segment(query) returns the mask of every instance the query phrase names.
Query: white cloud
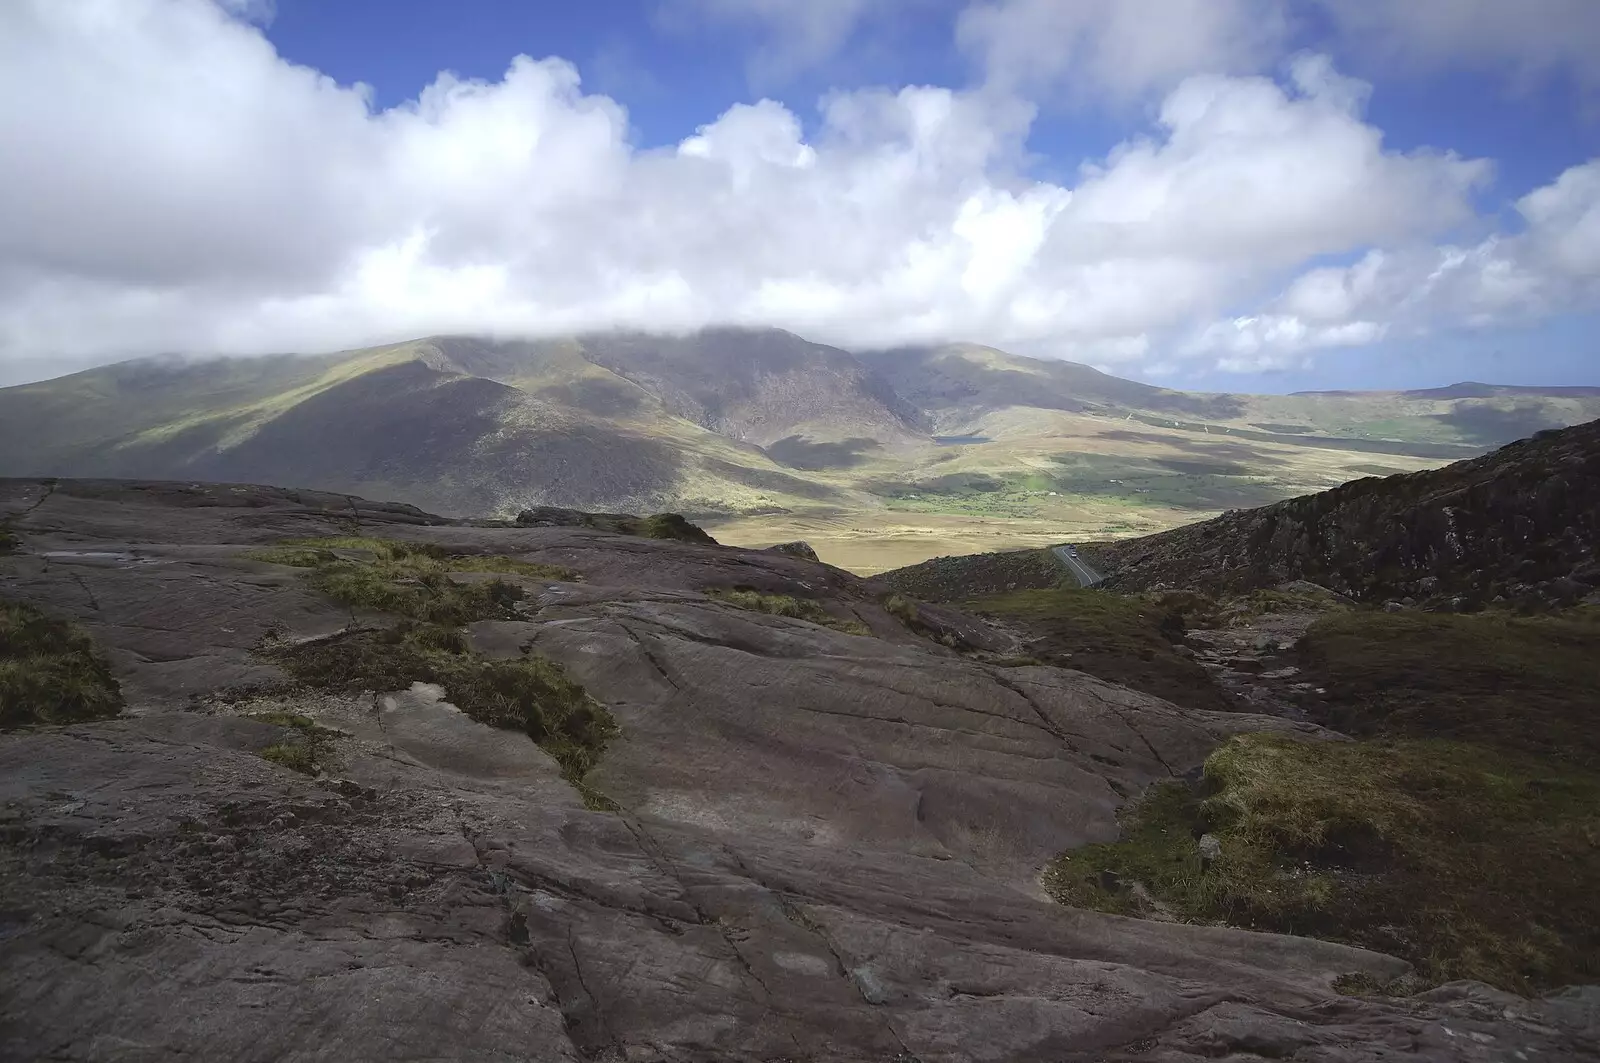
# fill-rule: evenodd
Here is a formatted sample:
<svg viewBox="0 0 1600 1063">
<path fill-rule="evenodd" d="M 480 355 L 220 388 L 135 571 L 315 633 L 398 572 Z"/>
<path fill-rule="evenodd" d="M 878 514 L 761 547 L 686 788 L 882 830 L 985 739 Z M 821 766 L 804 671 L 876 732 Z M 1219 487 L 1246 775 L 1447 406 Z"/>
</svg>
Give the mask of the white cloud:
<svg viewBox="0 0 1600 1063">
<path fill-rule="evenodd" d="M 1297 362 L 1307 350 L 1365 345 L 1392 333 L 1422 333 L 1444 324 L 1486 327 L 1600 305 L 1600 158 L 1573 168 L 1516 202 L 1525 227 L 1517 234 L 1491 236 L 1472 246 L 1416 246 L 1370 252 L 1348 267 L 1315 269 L 1300 275 L 1264 312 L 1216 322 L 1202 329 L 1187 345 L 1191 354 L 1219 355 L 1224 368 L 1280 366 Z"/>
<path fill-rule="evenodd" d="M 1417 69 L 1466 68 L 1508 73 L 1525 86 L 1553 74 L 1564 74 L 1589 91 L 1600 87 L 1600 5 L 1591 0 L 1315 0 L 1350 43 L 1369 49 L 1398 72 Z"/>
<path fill-rule="evenodd" d="M 1125 101 L 1170 88 L 1191 74 L 1249 73 L 1264 69 L 1281 55 L 1290 27 L 1285 0 L 979 0 L 964 11 L 957 25 L 957 43 L 979 60 L 988 83 L 1005 91 L 1036 93 L 1065 85 L 1077 92 L 1104 92 Z"/>
<path fill-rule="evenodd" d="M 1173 339 L 1274 289 L 1310 258 L 1425 245 L 1472 218 L 1471 197 L 1489 166 L 1436 152 L 1394 153 L 1361 115 L 1367 89 L 1314 57 L 1295 63 L 1285 84 L 1258 77 L 1196 76 L 1174 86 L 1148 135 L 1126 141 L 1068 185 L 1028 179 L 1022 170 L 1033 109 L 1012 96 L 926 87 L 838 94 L 825 102 L 818 131 L 807 139 L 796 116 L 773 101 L 733 107 L 674 148 L 642 152 L 628 144 L 626 112 L 610 98 L 584 93 L 571 65 L 518 58 L 495 84 L 440 78 L 408 106 L 376 112 L 367 94 L 281 60 L 257 30 L 203 0 L 20 0 L 0 7 L 0 360 L 113 358 L 158 351 L 235 352 L 332 349 L 445 331 L 546 334 L 617 325 L 680 330 L 711 323 L 774 324 L 837 343 L 871 345 L 956 338 L 1105 363 L 1168 356 Z M 1520 273 L 1479 270 L 1478 290 L 1503 297 L 1593 261 L 1593 176 L 1577 175 L 1525 200 Z M 1305 281 L 1283 304 L 1261 310 L 1350 337 L 1352 323 L 1387 321 L 1351 275 Z M 1386 251 L 1371 268 L 1384 291 L 1404 256 Z M 1258 347 L 1267 353 L 1299 341 L 1286 325 Z M 1220 338 L 1195 350 L 1228 354 Z"/>
<path fill-rule="evenodd" d="M 230 13 L 247 21 L 263 25 L 269 25 L 275 19 L 277 11 L 276 0 L 218 0 L 219 4 Z"/>
</svg>

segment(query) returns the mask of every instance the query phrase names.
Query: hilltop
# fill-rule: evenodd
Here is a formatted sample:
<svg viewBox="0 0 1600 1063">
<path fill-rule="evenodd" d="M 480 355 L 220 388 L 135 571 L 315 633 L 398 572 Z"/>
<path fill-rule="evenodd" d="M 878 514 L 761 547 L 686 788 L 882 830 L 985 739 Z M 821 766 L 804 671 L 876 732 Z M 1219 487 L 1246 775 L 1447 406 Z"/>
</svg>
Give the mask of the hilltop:
<svg viewBox="0 0 1600 1063">
<path fill-rule="evenodd" d="M 147 477 L 290 484 L 399 501 L 437 511 L 505 517 L 535 505 L 619 511 L 678 511 L 707 523 L 719 538 L 754 545 L 806 539 L 828 560 L 867 574 L 947 552 L 1146 534 L 1373 475 L 1423 470 L 1542 429 L 1600 417 L 1597 389 L 1445 389 L 1439 392 L 1266 396 L 1186 393 L 1125 380 L 1074 363 L 1037 361 L 971 345 L 851 353 L 778 330 L 716 329 L 678 336 L 615 332 L 531 341 L 439 336 L 338 354 L 199 361 L 160 359 L 128 362 L 0 391 L 0 475 Z"/>
</svg>

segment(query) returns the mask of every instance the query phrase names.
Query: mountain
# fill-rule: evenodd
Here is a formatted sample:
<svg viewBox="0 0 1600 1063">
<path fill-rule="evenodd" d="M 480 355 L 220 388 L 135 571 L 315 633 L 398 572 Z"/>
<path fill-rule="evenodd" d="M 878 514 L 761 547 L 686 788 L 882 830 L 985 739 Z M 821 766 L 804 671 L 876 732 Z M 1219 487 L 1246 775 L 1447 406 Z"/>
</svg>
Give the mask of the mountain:
<svg viewBox="0 0 1600 1063">
<path fill-rule="evenodd" d="M 500 343 L 456 337 L 441 337 L 331 356 L 195 362 L 133 361 L 42 383 L 0 390 L 0 447 L 7 471 L 29 470 L 36 475 L 136 476 L 163 475 L 215 480 L 309 483 L 323 489 L 376 494 L 456 512 L 498 512 L 543 503 L 645 511 L 675 507 L 740 507 L 832 500 L 836 491 L 792 475 L 753 444 L 716 432 L 679 414 L 689 405 L 650 390 L 588 359 L 582 342 Z"/>
<path fill-rule="evenodd" d="M 1419 904 L 1369 904 L 1349 917 L 1390 928 L 1392 937 L 1350 945 L 1342 924 L 1268 914 L 1270 900 L 1364 888 L 1384 865 L 1364 859 L 1335 878 L 1306 871 L 1330 846 L 1357 845 L 1373 773 L 1338 772 L 1369 749 L 1261 712 L 1208 711 L 1021 656 L 1006 630 L 805 559 L 592 526 L 455 520 L 311 490 L 191 482 L 0 481 L 0 517 L 17 541 L 0 557 L 0 1058 L 941 1061 L 1596 1059 L 1592 990 L 1554 991 L 1594 953 L 1581 923 L 1594 910 L 1592 818 L 1579 834 L 1542 817 L 1551 801 L 1592 807 L 1594 786 L 1501 767 L 1461 774 L 1520 807 L 1510 850 L 1503 819 L 1435 830 L 1438 854 L 1526 854 L 1496 908 L 1481 876 Z M 1139 794 L 1182 792 L 1203 764 L 1222 852 L 1207 861 L 1188 821 L 1150 830 L 1168 876 L 1227 901 L 1256 881 L 1265 900 L 1243 919 L 1171 909 L 1157 919 L 1106 906 L 1135 868 L 1104 869 Z M 1452 921 L 1440 956 L 1474 965 L 1418 971 L 1389 925 L 1470 898 L 1481 922 Z M 1234 861 L 1286 805 L 1330 838 L 1295 849 L 1285 871 Z M 1454 779 L 1411 768 L 1427 792 L 1384 821 L 1383 841 L 1404 845 L 1437 825 L 1438 791 Z M 1511 923 L 1519 956 L 1560 961 L 1539 971 L 1528 992 L 1513 976 L 1466 981 L 1488 971 L 1479 955 Z M 1525 922 L 1526 897 L 1564 903 Z"/>
<path fill-rule="evenodd" d="M 1016 407 L 1118 417 L 1158 426 L 1220 430 L 1241 439 L 1312 443 L 1443 458 L 1462 456 L 1466 450 L 1500 445 L 1544 429 L 1569 425 L 1600 416 L 1600 387 L 1520 387 L 1465 383 L 1425 390 L 1300 392 L 1282 396 L 1177 391 L 1124 380 L 1075 363 L 1024 358 L 978 345 L 954 344 L 864 352 L 861 357 L 929 417 L 940 431 L 979 433 L 1000 411 Z"/>
<path fill-rule="evenodd" d="M 1401 600 L 1466 611 L 1503 601 L 1568 604 L 1600 598 L 1600 426 L 1600 420 L 1568 428 L 1547 430 L 1481 457 L 1411 474 L 1361 478 L 1330 490 L 1219 516 L 1156 534 L 1107 542 L 1078 544 L 1079 553 L 1107 576 L 1106 587 L 1121 593 L 1180 590 L 1237 596 L 1296 582 L 1313 583 L 1362 603 Z M 897 590 L 935 601 L 962 601 L 1010 590 L 1055 587 L 1066 573 L 1046 550 L 941 557 L 880 575 Z"/>
<path fill-rule="evenodd" d="M 1076 363 L 1023 358 L 992 348 L 967 343 L 928 347 L 912 347 L 862 353 L 862 360 L 879 372 L 896 390 L 947 428 L 955 429 L 995 411 L 1009 407 L 1027 407 L 1079 413 L 1112 410 L 1139 410 L 1215 420 L 1235 419 L 1246 407 L 1238 396 L 1184 393 L 1122 379 Z"/>
<path fill-rule="evenodd" d="M 713 329 L 675 337 L 615 331 L 539 341 L 442 336 L 329 355 L 200 361 L 142 359 L 0 391 L 0 474 L 277 482 L 393 499 L 444 512 L 508 516 L 528 506 L 690 513 L 725 540 L 758 544 L 806 539 L 829 560 L 867 573 L 942 553 L 1146 533 L 1328 487 L 1359 476 L 1414 471 L 1468 456 L 1535 430 L 1600 417 L 1600 389 L 1443 389 L 1439 392 L 1264 396 L 1186 393 L 1128 381 L 1074 363 L 1037 361 L 970 344 L 851 353 L 778 330 Z"/>
<path fill-rule="evenodd" d="M 1236 592 L 1305 579 L 1364 601 L 1405 598 L 1451 600 L 1462 608 L 1510 598 L 1530 597 L 1572 601 L 1600 591 L 1600 420 L 1569 428 L 1545 431 L 1483 457 L 1434 470 L 1385 478 L 1364 478 L 1329 491 L 1216 518 L 1149 537 L 1096 546 L 1085 551 L 1109 573 L 1112 587 L 1141 590 L 1159 585 Z"/>
</svg>

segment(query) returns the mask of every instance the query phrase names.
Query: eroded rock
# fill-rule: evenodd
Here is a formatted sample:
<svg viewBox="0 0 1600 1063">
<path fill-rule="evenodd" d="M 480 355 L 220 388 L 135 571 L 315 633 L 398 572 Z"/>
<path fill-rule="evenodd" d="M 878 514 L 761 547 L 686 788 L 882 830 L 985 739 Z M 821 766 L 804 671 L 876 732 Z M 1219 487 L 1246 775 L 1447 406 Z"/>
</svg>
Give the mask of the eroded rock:
<svg viewBox="0 0 1600 1063">
<path fill-rule="evenodd" d="M 124 719 L 0 735 L 0 1058 L 87 1060 L 923 1060 L 1314 1058 L 1329 1060 L 1595 1058 L 1582 1000 L 1524 1001 L 1465 985 L 1398 1002 L 1339 997 L 1334 978 L 1357 972 L 1379 983 L 1405 974 L 1400 960 L 1334 944 L 1230 929 L 1134 920 L 1060 907 L 1044 899 L 1034 876 L 1063 847 L 1115 837 L 1117 808 L 1150 782 L 1186 774 L 1226 735 L 1251 728 L 1319 732 L 1275 717 L 1189 711 L 1061 668 L 992 666 L 912 631 L 880 608 L 872 588 L 803 559 L 575 527 L 471 527 L 355 504 L 365 534 L 393 534 L 573 568 L 583 582 L 528 580 L 524 618 L 473 624 L 469 638 L 482 654 L 542 653 L 562 663 L 615 717 L 622 730 L 588 780 L 622 809 L 597 812 L 526 735 L 477 724 L 430 687 L 331 695 L 292 690 L 256 644 L 325 636 L 353 622 L 350 612 L 309 592 L 292 570 L 243 558 L 244 549 L 284 537 L 341 534 L 343 515 L 261 488 L 249 504 L 206 505 L 191 491 L 59 491 L 40 502 L 36 484 L 0 483 L 0 513 L 17 513 L 28 549 L 0 563 L 0 593 L 60 609 L 98 638 L 130 699 Z M 837 596 L 876 633 L 872 638 L 730 607 L 701 592 L 732 585 Z M 323 775 L 297 775 L 259 755 L 283 729 L 247 714 L 293 710 L 333 733 Z M 149 563 L 44 559 L 47 549 L 137 554 Z"/>
</svg>

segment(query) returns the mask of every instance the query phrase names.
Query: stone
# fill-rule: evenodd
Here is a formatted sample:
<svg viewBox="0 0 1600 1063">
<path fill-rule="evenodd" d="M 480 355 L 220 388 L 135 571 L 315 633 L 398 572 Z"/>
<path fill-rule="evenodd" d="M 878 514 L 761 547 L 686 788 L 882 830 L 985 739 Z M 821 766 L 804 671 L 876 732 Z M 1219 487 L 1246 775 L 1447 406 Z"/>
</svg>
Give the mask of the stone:
<svg viewBox="0 0 1600 1063">
<path fill-rule="evenodd" d="M 768 551 L 815 562 L 819 562 L 820 560 L 814 549 L 805 541 L 798 540 L 779 544 L 764 548 Z"/>
<path fill-rule="evenodd" d="M 282 693 L 282 673 L 252 652 L 268 629 L 298 641 L 343 631 L 349 612 L 311 592 L 293 570 L 247 559 L 245 551 L 278 539 L 343 534 L 342 514 L 271 488 L 65 483 L 39 504 L 36 483 L 0 480 L 0 517 L 15 516 L 32 550 L 139 551 L 148 563 L 7 558 L 0 592 L 75 618 L 98 640 L 135 710 L 113 721 L 0 733 L 0 1059 L 552 1060 L 1052 1061 L 1072 1052 L 1184 1062 L 1262 1056 L 1352 1062 L 1465 1060 L 1481 1033 L 1504 1058 L 1597 1059 L 1584 1001 L 1520 998 L 1460 984 L 1404 1001 L 1339 997 L 1332 982 L 1350 972 L 1389 982 L 1408 970 L 1395 958 L 1330 942 L 1065 909 L 1043 896 L 1038 869 L 1067 848 L 1116 839 L 1127 796 L 1193 771 L 1229 735 L 1255 730 L 1326 739 L 1313 726 L 1246 712 L 1193 711 L 1061 668 L 994 666 L 920 636 L 880 611 L 875 585 L 796 557 L 565 525 L 475 526 L 348 502 L 367 533 L 571 566 L 582 582 L 529 586 L 530 618 L 472 624 L 466 637 L 484 655 L 539 653 L 559 663 L 615 716 L 622 733 L 583 781 L 620 810 L 596 811 L 527 734 L 480 725 L 429 688 L 344 695 Z M 837 598 L 882 634 L 872 639 L 715 603 L 703 591 L 733 585 Z M 333 731 L 329 779 L 302 776 L 259 756 L 282 730 L 244 714 L 269 707 L 303 713 Z M 981 638 L 981 623 L 945 609 L 939 623 Z M 205 492 L 240 492 L 250 504 L 211 505 Z"/>
<path fill-rule="evenodd" d="M 1383 611 L 1387 613 L 1396 613 L 1404 611 L 1406 607 L 1400 601 L 1386 601 L 1383 606 Z"/>
<path fill-rule="evenodd" d="M 1220 859 L 1222 852 L 1221 840 L 1214 834 L 1207 833 L 1198 838 L 1197 847 L 1203 861 L 1208 864 Z"/>
</svg>

